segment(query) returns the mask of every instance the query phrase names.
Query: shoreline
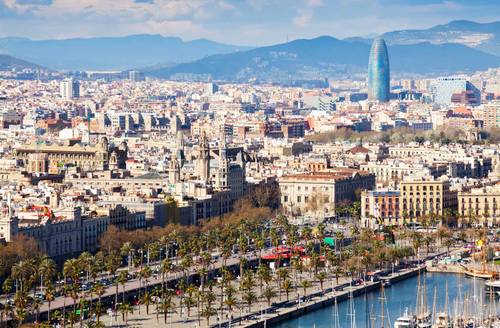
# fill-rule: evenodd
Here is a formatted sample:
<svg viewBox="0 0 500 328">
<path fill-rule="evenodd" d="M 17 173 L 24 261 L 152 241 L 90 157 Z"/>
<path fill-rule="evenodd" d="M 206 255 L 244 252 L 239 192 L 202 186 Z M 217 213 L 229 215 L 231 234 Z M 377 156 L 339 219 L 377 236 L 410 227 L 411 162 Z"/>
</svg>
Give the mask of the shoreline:
<svg viewBox="0 0 500 328">
<path fill-rule="evenodd" d="M 335 291 L 332 295 L 332 288 L 325 289 L 325 291 L 313 294 L 307 296 L 307 301 L 299 304 L 295 301 L 290 301 L 288 307 L 279 307 L 276 312 L 269 314 L 249 314 L 244 317 L 255 316 L 259 316 L 256 322 L 254 318 L 251 322 L 241 321 L 237 319 L 231 322 L 231 326 L 240 324 L 241 327 L 250 328 L 258 328 L 270 326 L 271 327 L 281 322 L 296 318 L 319 309 L 333 305 L 337 302 L 342 302 L 348 300 L 351 293 L 353 297 L 361 295 L 366 291 L 372 291 L 380 288 L 383 281 L 388 281 L 392 284 L 417 275 L 421 272 L 426 271 L 426 266 L 422 265 L 403 272 L 396 273 L 383 278 L 379 281 L 375 282 L 367 282 L 363 285 L 344 288 L 342 291 Z M 229 327 L 229 322 L 225 322 L 220 326 Z M 211 327 L 218 327 L 218 324 Z"/>
</svg>

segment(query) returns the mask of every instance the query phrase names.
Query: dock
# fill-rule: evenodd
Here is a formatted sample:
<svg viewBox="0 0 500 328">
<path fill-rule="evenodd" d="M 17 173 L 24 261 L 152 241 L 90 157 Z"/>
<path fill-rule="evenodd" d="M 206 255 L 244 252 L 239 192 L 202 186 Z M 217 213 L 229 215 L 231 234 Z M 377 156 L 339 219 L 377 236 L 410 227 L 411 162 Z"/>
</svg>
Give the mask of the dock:
<svg viewBox="0 0 500 328">
<path fill-rule="evenodd" d="M 309 294 L 304 298 L 302 296 L 300 302 L 296 299 L 273 305 L 261 311 L 257 311 L 234 319 L 231 323 L 226 322 L 221 325 L 215 325 L 212 327 L 228 327 L 240 324 L 241 327 L 254 328 L 258 328 L 272 326 L 280 322 L 289 320 L 322 308 L 334 305 L 335 301 L 340 302 L 348 300 L 350 296 L 355 297 L 374 290 L 380 289 L 383 282 L 388 281 L 392 284 L 397 282 L 417 275 L 426 270 L 426 266 L 422 265 L 407 270 L 394 273 L 384 277 L 380 280 L 375 282 L 368 281 L 358 286 L 352 286 L 345 284 L 333 288 L 328 288 L 323 291 Z"/>
</svg>

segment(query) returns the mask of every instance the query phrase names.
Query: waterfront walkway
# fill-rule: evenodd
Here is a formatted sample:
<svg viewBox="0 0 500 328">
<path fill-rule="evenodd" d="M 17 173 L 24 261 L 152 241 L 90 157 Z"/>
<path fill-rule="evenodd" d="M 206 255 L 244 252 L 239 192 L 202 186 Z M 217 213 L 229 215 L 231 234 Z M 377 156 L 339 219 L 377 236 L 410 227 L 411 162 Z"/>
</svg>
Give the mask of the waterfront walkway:
<svg viewBox="0 0 500 328">
<path fill-rule="evenodd" d="M 314 310 L 334 304 L 335 299 L 339 302 L 347 300 L 351 293 L 354 297 L 368 291 L 380 288 L 382 281 L 388 280 L 394 283 L 405 278 L 416 275 L 419 271 L 424 270 L 426 266 L 420 266 L 398 272 L 385 277 L 381 281 L 369 282 L 356 286 L 350 286 L 351 278 L 340 278 L 338 284 L 332 279 L 324 283 L 324 290 L 321 290 L 319 282 L 311 280 L 312 284 L 307 290 L 307 296 L 303 298 L 303 290 L 299 288 L 289 295 L 288 302 L 284 293 L 280 297 L 276 296 L 270 307 L 261 297 L 252 305 L 249 312 L 246 305 L 241 304 L 239 308 L 230 313 L 223 311 L 212 317 L 210 322 L 206 321 L 196 307 L 190 310 L 190 316 L 187 316 L 186 309 L 181 312 L 177 303 L 175 312 L 168 312 L 166 324 L 162 313 L 160 309 L 157 314 L 154 303 L 150 307 L 150 312 L 147 316 L 145 305 L 140 307 L 135 307 L 134 313 L 128 315 L 127 326 L 132 327 L 232 327 L 237 326 L 251 328 L 262 327 L 295 317 Z M 121 314 L 115 315 L 108 314 L 102 317 L 103 323 L 110 327 L 117 327 L 126 325 Z M 218 300 L 221 296 L 219 292 L 214 288 Z M 229 317 L 233 318 L 230 323 Z"/>
</svg>

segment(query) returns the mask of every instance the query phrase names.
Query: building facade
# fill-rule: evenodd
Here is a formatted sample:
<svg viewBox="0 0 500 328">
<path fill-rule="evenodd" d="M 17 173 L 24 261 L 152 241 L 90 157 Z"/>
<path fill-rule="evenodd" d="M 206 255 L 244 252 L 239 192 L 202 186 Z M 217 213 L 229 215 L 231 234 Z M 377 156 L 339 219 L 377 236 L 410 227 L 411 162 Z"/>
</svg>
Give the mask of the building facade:
<svg viewBox="0 0 500 328">
<path fill-rule="evenodd" d="M 368 68 L 368 95 L 370 100 L 375 100 L 383 102 L 386 102 L 390 100 L 390 69 L 389 58 L 386 43 L 381 37 L 374 40 L 370 53 Z"/>
<path fill-rule="evenodd" d="M 375 228 L 379 225 L 401 225 L 403 220 L 400 220 L 400 210 L 399 205 L 400 195 L 400 191 L 363 191 L 361 198 L 361 215 L 362 225 L 365 227 Z"/>
<path fill-rule="evenodd" d="M 361 193 L 361 190 L 369 189 L 373 189 L 375 185 L 375 176 L 370 173 L 352 169 L 330 169 L 332 170 L 321 172 L 313 172 L 283 176 L 278 181 L 281 194 L 281 202 L 283 206 L 288 212 L 301 214 L 303 213 L 320 211 L 327 215 L 331 215 L 335 214 L 335 206 L 344 201 L 354 201 L 357 197 L 357 192 Z"/>
<path fill-rule="evenodd" d="M 417 179 L 413 180 L 400 182 L 400 189 L 401 194 L 400 205 L 400 217 L 408 222 L 413 221 L 420 217 L 433 215 L 440 216 L 444 215 L 444 209 L 456 210 L 457 206 L 457 192 L 451 191 L 449 181 L 445 180 L 436 180 Z"/>
<path fill-rule="evenodd" d="M 498 225 L 500 217 L 500 185 L 496 185 L 492 187 L 478 188 L 463 192 L 458 192 L 458 209 L 459 223 L 476 224 L 487 226 L 494 226 Z"/>
</svg>

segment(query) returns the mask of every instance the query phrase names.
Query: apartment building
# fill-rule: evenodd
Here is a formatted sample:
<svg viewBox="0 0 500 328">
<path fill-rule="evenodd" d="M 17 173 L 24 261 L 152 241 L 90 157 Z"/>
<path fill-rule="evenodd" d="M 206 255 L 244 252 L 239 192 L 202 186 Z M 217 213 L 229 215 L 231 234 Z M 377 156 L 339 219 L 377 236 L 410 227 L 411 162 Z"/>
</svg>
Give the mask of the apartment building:
<svg viewBox="0 0 500 328">
<path fill-rule="evenodd" d="M 326 171 L 302 173 L 287 175 L 278 179 L 281 195 L 281 202 L 283 206 L 288 212 L 301 214 L 308 212 L 320 210 L 325 214 L 335 214 L 335 206 L 342 201 L 355 201 L 357 192 L 366 189 L 373 189 L 375 185 L 375 176 L 370 173 L 358 170 L 346 168 L 337 168 Z"/>
<path fill-rule="evenodd" d="M 417 218 L 424 216 L 437 215 L 444 215 L 444 209 L 457 209 L 457 192 L 450 190 L 450 184 L 448 180 L 438 180 L 421 178 L 400 182 L 400 217 L 404 219 L 408 219 L 413 221 Z"/>
</svg>

